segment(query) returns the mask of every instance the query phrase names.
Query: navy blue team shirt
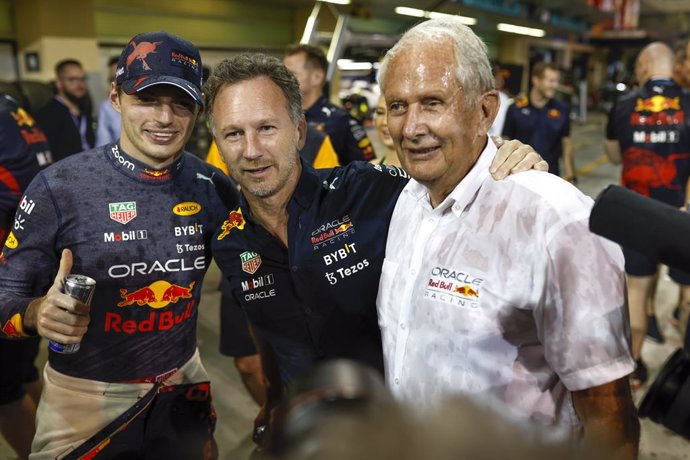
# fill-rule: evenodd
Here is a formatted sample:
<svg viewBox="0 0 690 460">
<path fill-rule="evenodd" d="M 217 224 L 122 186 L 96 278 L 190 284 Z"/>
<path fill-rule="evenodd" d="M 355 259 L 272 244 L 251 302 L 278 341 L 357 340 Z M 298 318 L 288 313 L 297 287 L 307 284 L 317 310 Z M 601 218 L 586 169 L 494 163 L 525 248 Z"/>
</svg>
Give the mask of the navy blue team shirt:
<svg viewBox="0 0 690 460">
<path fill-rule="evenodd" d="M 326 96 L 322 95 L 305 113 L 306 119 L 310 126 L 329 135 L 333 146 L 338 156 L 341 165 L 345 165 L 353 161 L 362 160 L 370 161 L 375 158 L 374 150 L 363 126 L 358 122 L 344 109 L 329 102 Z"/>
<path fill-rule="evenodd" d="M 315 170 L 302 162 L 302 170 L 298 185 L 288 204 L 288 248 L 254 220 L 246 201 L 241 197 L 238 207 L 230 211 L 223 225 L 213 238 L 213 251 L 216 261 L 231 285 L 232 297 L 243 310 L 261 338 L 268 342 L 276 354 L 282 381 L 286 385 L 320 359 L 349 358 L 370 365 L 382 373 L 383 367 L 380 333 L 377 320 L 376 298 L 390 219 L 398 196 L 407 182 L 408 176 L 402 169 L 359 162 L 335 169 Z"/>
<path fill-rule="evenodd" d="M 508 107 L 502 135 L 511 139 L 516 139 L 533 147 L 549 165 L 549 172 L 556 175 L 560 175 L 559 160 L 562 155 L 562 138 L 570 136 L 570 111 L 567 105 L 553 98 L 548 101 L 542 108 L 534 107 L 528 97 L 521 97 Z"/>
<path fill-rule="evenodd" d="M 73 273 L 88 275 L 97 281 L 91 308 L 91 321 L 79 351 L 73 355 L 50 352 L 49 361 L 55 369 L 67 375 L 109 382 L 118 382 L 166 375 L 191 358 L 196 346 L 196 322 L 203 277 L 211 259 L 210 238 L 228 213 L 217 191 L 220 186 L 231 205 L 237 202 L 229 180 L 216 168 L 187 153 L 164 169 L 153 169 L 129 156 L 116 143 L 69 157 L 39 173 L 29 186 L 23 198 L 27 205 L 17 212 L 11 243 L 6 242 L 3 252 L 6 263 L 0 265 L 0 338 L 20 337 L 33 332 L 22 330 L 22 317 L 30 300 L 44 294 L 53 282 L 62 249 L 70 248 L 74 255 Z"/>
<path fill-rule="evenodd" d="M 0 139 L 3 143 L 0 147 L 0 245 L 10 233 L 16 208 L 20 203 L 22 193 L 39 170 L 52 163 L 52 154 L 45 135 L 31 116 L 11 98 L 4 94 L 0 93 Z"/>
<path fill-rule="evenodd" d="M 622 185 L 637 192 L 677 207 L 684 205 L 686 184 L 690 175 L 690 122 L 688 115 L 690 108 L 690 94 L 670 79 L 652 79 L 637 90 L 619 98 L 609 114 L 606 132 L 607 139 L 619 141 L 623 165 L 622 176 Z"/>
</svg>

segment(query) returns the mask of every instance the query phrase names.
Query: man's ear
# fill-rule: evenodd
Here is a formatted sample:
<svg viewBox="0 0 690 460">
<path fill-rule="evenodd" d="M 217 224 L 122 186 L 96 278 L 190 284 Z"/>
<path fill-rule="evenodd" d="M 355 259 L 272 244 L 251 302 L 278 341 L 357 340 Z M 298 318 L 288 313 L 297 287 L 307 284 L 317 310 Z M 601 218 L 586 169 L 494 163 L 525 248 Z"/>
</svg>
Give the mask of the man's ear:
<svg viewBox="0 0 690 460">
<path fill-rule="evenodd" d="M 121 113 L 121 109 L 118 91 L 115 82 L 111 82 L 111 87 L 109 93 L 109 99 L 111 104 L 115 110 L 119 113 Z"/>
<path fill-rule="evenodd" d="M 500 99 L 497 90 L 490 90 L 482 95 L 479 101 L 479 105 L 481 116 L 479 135 L 484 136 L 486 135 L 493 123 L 498 111 L 500 103 Z"/>
<path fill-rule="evenodd" d="M 322 69 L 318 68 L 312 71 L 310 77 L 312 86 L 317 86 L 317 85 L 321 87 L 325 84 L 325 73 Z"/>
<path fill-rule="evenodd" d="M 298 146 L 299 150 L 301 151 L 304 146 L 306 142 L 307 128 L 307 124 L 305 119 L 302 119 L 298 124 L 299 137 Z"/>
</svg>

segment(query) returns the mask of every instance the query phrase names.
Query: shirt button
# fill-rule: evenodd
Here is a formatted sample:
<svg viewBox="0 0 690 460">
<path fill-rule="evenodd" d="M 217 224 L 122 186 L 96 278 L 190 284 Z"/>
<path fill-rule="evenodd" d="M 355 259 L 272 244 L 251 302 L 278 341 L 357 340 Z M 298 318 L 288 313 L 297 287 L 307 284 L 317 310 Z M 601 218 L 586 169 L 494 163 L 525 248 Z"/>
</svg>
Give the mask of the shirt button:
<svg viewBox="0 0 690 460">
<path fill-rule="evenodd" d="M 291 268 L 292 273 L 293 272 L 297 272 L 298 271 L 298 267 L 295 265 L 294 264 Z"/>
<path fill-rule="evenodd" d="M 417 273 L 416 269 L 411 269 L 410 271 L 411 275 L 415 276 Z"/>
<path fill-rule="evenodd" d="M 399 379 L 397 378 L 394 379 L 395 384 L 399 384 Z"/>
<path fill-rule="evenodd" d="M 402 323 L 400 325 L 401 329 L 402 329 L 404 330 L 406 326 L 404 325 L 406 324 Z"/>
<path fill-rule="evenodd" d="M 310 315 L 312 312 L 312 310 L 308 307 L 307 306 L 304 310 L 305 314 Z"/>
</svg>

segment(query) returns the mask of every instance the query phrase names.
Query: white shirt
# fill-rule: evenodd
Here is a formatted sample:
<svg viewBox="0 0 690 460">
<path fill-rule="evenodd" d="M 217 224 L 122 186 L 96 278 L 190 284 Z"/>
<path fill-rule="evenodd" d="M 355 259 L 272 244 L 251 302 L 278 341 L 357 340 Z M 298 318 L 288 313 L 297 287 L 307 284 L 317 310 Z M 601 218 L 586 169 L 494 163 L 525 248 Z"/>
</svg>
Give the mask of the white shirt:
<svg viewBox="0 0 690 460">
<path fill-rule="evenodd" d="M 623 257 L 619 247 L 589 232 L 588 223 L 592 200 L 561 179 L 544 172 L 532 171 L 513 175 L 502 181 L 494 181 L 487 171 L 497 149 L 491 140 L 470 172 L 438 207 L 432 210 L 426 188 L 412 179 L 398 199 L 391 221 L 377 302 L 387 382 L 394 394 L 413 406 L 427 408 L 449 393 L 472 394 L 512 415 L 560 428 L 557 437 L 569 436 L 580 427 L 568 392 L 604 384 L 631 373 L 635 366 L 629 348 L 630 334 L 624 291 Z"/>
</svg>

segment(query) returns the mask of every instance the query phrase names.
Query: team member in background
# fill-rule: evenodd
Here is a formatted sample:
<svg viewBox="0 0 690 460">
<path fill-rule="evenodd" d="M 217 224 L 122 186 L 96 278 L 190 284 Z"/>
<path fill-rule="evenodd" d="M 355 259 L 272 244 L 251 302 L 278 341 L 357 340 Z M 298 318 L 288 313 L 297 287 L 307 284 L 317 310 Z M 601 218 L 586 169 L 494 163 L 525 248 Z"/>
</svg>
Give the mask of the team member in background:
<svg viewBox="0 0 690 460">
<path fill-rule="evenodd" d="M 687 89 L 690 89 L 690 55 L 689 51 L 690 45 L 690 38 L 684 38 L 675 43 L 674 48 L 674 58 L 672 74 L 673 80 L 680 86 Z"/>
<path fill-rule="evenodd" d="M 384 148 L 384 153 L 380 158 L 372 161 L 372 162 L 392 166 L 400 166 L 400 162 L 398 158 L 397 153 L 388 129 L 387 118 L 387 110 L 384 98 L 381 96 L 378 101 L 374 114 L 374 122 L 380 141 Z"/>
<path fill-rule="evenodd" d="M 688 198 L 687 184 L 690 179 L 690 133 L 686 117 L 690 110 L 690 99 L 680 86 L 671 79 L 673 67 L 673 53 L 667 45 L 656 42 L 644 47 L 638 56 L 635 66 L 635 77 L 642 86 L 637 90 L 618 99 L 609 115 L 604 146 L 610 161 L 615 164 L 623 164 L 622 181 L 623 185 L 641 194 L 680 208 L 686 205 Z M 648 372 L 641 356 L 644 339 L 651 325 L 659 335 L 652 294 L 659 262 L 635 251 L 624 248 L 633 343 L 632 350 L 637 366 L 632 382 L 635 388 L 647 380 Z M 674 281 L 681 284 L 682 299 L 690 299 L 690 273 L 670 267 L 669 274 Z M 688 306 L 684 301 L 682 311 L 687 312 Z"/>
<path fill-rule="evenodd" d="M 341 168 L 316 170 L 298 157 L 304 142 L 306 127 L 297 79 L 279 60 L 260 54 L 227 58 L 216 66 L 204 88 L 204 96 L 214 137 L 233 178 L 241 187 L 241 200 L 213 239 L 214 258 L 230 283 L 231 301 L 243 309 L 255 332 L 268 381 L 267 408 L 271 408 L 280 400 L 283 387 L 319 360 L 340 357 L 352 358 L 383 372 L 380 336 L 376 315 L 375 300 L 389 218 L 397 196 L 407 181 L 407 175 L 399 168 L 356 162 Z M 539 159 L 530 148 L 514 142 L 505 144 L 495 169 L 497 176 L 503 178 L 512 168 L 516 171 L 533 166 Z M 258 426 L 266 422 L 265 412 L 257 420 Z M 505 153 L 518 149 L 509 159 Z"/>
<path fill-rule="evenodd" d="M 501 64 L 497 61 L 492 61 L 492 71 L 494 78 L 496 88 L 498 92 L 500 105 L 495 119 L 489 131 L 490 136 L 499 136 L 502 134 L 508 108 L 511 104 L 511 100 L 504 89 L 505 81 L 502 71 Z"/>
<path fill-rule="evenodd" d="M 387 383 L 396 397 L 419 411 L 439 403 L 445 395 L 458 394 L 492 406 L 517 424 L 532 427 L 551 439 L 608 443 L 626 459 L 636 458 L 639 438 L 639 425 L 626 376 L 635 368 L 629 349 L 630 334 L 624 294 L 623 259 L 618 246 L 592 234 L 587 226 L 593 201 L 554 175 L 531 171 L 494 182 L 487 170 L 495 156 L 495 146 L 487 135 L 499 105 L 485 45 L 458 17 L 426 21 L 409 30 L 386 55 L 379 71 L 379 82 L 389 109 L 389 128 L 403 166 L 412 178 L 400 195 L 391 218 L 377 299 Z"/>
<path fill-rule="evenodd" d="M 310 45 L 303 44 L 291 46 L 287 49 L 283 62 L 296 76 L 299 81 L 303 107 L 307 123 L 320 131 L 324 132 L 330 136 L 334 149 L 338 155 L 340 164 L 345 165 L 356 160 L 372 160 L 375 156 L 373 149 L 363 126 L 350 116 L 346 110 L 329 102 L 328 95 L 324 93 L 328 63 L 326 56 L 320 48 Z"/>
<path fill-rule="evenodd" d="M 31 207 L 30 202 L 20 201 L 22 194 L 33 177 L 43 168 L 52 163 L 52 155 L 45 136 L 31 116 L 8 95 L 0 93 L 0 245 L 4 245 L 6 239 L 10 237 L 9 246 L 15 245 L 16 238 L 13 233 L 13 221 L 17 231 L 23 228 L 23 220 L 13 220 L 18 207 L 20 214 Z M 40 378 L 34 362 L 39 350 L 40 337 L 35 337 L 22 341 L 4 340 L 0 332 L 0 419 L 0 433 L 22 459 L 27 459 L 35 429 L 35 413 L 41 390 Z M 6 327 L 11 331 L 12 325 L 0 322 L 0 331 Z M 0 252 L 0 264 L 7 263 L 4 254 Z"/>
<path fill-rule="evenodd" d="M 113 107 L 108 96 L 99 105 L 98 113 L 96 135 L 96 141 L 95 146 L 101 146 L 115 141 L 119 138 L 121 129 L 121 120 L 120 115 Z M 115 76 L 119 59 L 118 55 L 109 59 L 108 63 L 109 85 L 115 81 Z"/>
<path fill-rule="evenodd" d="M 525 96 L 516 99 L 514 103 L 508 107 L 503 128 L 503 136 L 508 138 L 517 139 L 533 146 L 538 153 L 549 163 L 549 172 L 563 177 L 567 181 L 576 184 L 576 180 L 572 145 L 570 137 L 570 111 L 567 105 L 554 98 L 559 84 L 560 76 L 560 71 L 551 64 L 540 62 L 533 66 L 531 74 L 531 81 L 532 87 L 529 93 L 529 97 Z M 559 163 L 562 157 L 564 170 L 562 175 Z"/>
<path fill-rule="evenodd" d="M 47 105 L 43 107 L 35 114 L 37 122 L 47 136 L 53 155 L 54 162 L 60 160 L 68 156 L 94 147 L 95 139 L 93 128 L 93 121 L 90 109 L 88 90 L 86 83 L 86 74 L 80 62 L 73 59 L 66 59 L 57 63 L 55 70 L 57 95 Z"/>
<path fill-rule="evenodd" d="M 110 100 L 123 119 L 120 141 L 71 157 L 38 174 L 22 198 L 29 204 L 15 218 L 24 228 L 13 231 L 13 242 L 3 247 L 7 263 L 0 266 L 0 322 L 13 325 L 8 339 L 38 334 L 50 340 L 65 344 L 81 343 L 77 353 L 63 354 L 51 351 L 44 372 L 44 390 L 37 414 L 38 425 L 32 447 L 32 459 L 52 459 L 68 454 L 70 458 L 133 458 L 210 459 L 218 457 L 214 439 L 215 416 L 211 403 L 209 380 L 196 348 L 196 321 L 203 277 L 210 260 L 210 237 L 228 213 L 219 197 L 217 187 L 229 201 L 237 195 L 223 173 L 183 150 L 201 106 L 201 59 L 196 46 L 174 35 L 161 32 L 134 36 L 120 56 L 116 80 L 111 87 Z M 96 280 L 95 294 L 90 307 L 59 291 L 66 273 L 86 275 Z"/>
</svg>

